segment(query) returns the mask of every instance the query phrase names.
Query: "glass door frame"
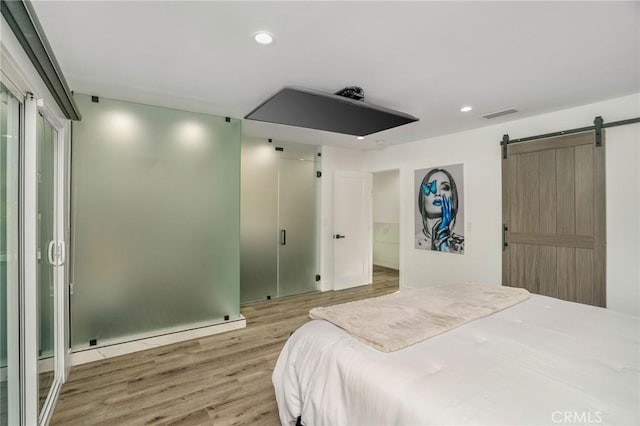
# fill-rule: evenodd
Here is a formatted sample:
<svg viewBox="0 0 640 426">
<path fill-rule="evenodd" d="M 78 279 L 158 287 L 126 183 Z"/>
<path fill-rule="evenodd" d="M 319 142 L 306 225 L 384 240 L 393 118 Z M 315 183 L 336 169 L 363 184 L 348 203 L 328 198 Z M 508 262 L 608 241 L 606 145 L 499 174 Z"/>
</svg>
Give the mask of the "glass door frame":
<svg viewBox="0 0 640 426">
<path fill-rule="evenodd" d="M 22 270 L 23 266 L 22 259 L 22 236 L 19 228 L 17 243 L 18 254 L 17 265 L 18 282 L 16 286 L 7 285 L 6 302 L 13 302 L 7 304 L 7 380 L 8 384 L 7 395 L 8 424 L 23 424 L 20 419 L 24 419 L 24 408 L 22 401 L 24 387 L 23 370 L 24 365 L 21 348 L 22 338 L 21 316 L 22 306 L 22 279 L 23 275 Z M 17 88 L 4 73 L 0 71 L 0 83 L 18 103 L 18 146 L 17 185 L 18 206 L 17 217 L 19 227 L 22 221 L 22 205 L 23 135 L 24 111 L 23 96 Z M 17 392 L 12 393 L 9 389 L 13 386 L 17 387 Z M 11 371 L 9 367 L 12 363 L 18 370 Z M 15 325 L 9 328 L 9 324 Z"/>
<path fill-rule="evenodd" d="M 23 174 L 23 212 L 21 229 L 23 238 L 23 301 L 24 305 L 22 319 L 23 329 L 22 352 L 24 364 L 24 424 L 49 424 L 56 401 L 66 376 L 66 368 L 67 345 L 64 338 L 66 301 L 66 242 L 65 221 L 67 217 L 65 175 L 68 171 L 67 145 L 68 125 L 57 117 L 42 99 L 37 99 L 31 94 L 27 92 L 24 103 L 24 139 Z M 38 398 L 39 393 L 38 350 L 38 310 L 37 275 L 38 261 L 37 257 L 38 243 L 37 239 L 38 207 L 37 122 L 39 115 L 49 122 L 57 132 L 57 138 L 54 142 L 54 159 L 55 163 L 54 180 L 54 245 L 53 256 L 56 261 L 54 268 L 54 380 L 43 407 L 39 411 Z M 48 261 L 46 253 L 42 253 L 42 258 Z"/>
</svg>

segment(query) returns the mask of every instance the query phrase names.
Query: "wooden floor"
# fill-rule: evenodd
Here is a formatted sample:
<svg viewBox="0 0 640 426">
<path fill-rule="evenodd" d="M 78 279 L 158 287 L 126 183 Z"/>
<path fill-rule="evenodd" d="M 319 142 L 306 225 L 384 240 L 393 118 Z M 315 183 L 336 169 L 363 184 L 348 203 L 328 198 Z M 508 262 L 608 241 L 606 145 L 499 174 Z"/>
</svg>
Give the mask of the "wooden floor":
<svg viewBox="0 0 640 426">
<path fill-rule="evenodd" d="M 374 284 L 340 291 L 318 292 L 244 305 L 240 309 L 247 321 L 247 328 L 74 367 L 68 381 L 64 384 L 51 424 L 70 425 L 189 424 L 223 425 L 236 424 L 275 425 L 279 423 L 271 376 L 278 354 L 290 334 L 308 320 L 308 312 L 311 308 L 387 294 L 398 290 L 398 271 L 374 267 Z"/>
</svg>

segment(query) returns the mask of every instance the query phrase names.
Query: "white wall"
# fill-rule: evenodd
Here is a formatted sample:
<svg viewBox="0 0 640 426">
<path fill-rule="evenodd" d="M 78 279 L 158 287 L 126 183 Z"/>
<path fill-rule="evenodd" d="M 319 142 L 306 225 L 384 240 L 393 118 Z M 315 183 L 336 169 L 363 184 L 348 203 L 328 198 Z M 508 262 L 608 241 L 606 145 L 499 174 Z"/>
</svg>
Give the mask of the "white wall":
<svg viewBox="0 0 640 426">
<path fill-rule="evenodd" d="M 640 174 L 639 170 L 640 160 L 640 124 L 606 129 L 606 188 L 607 206 L 606 210 L 607 224 L 607 306 L 612 309 L 640 315 L 640 273 L 634 265 L 640 265 Z M 640 107 L 637 103 L 634 116 L 640 116 Z"/>
<path fill-rule="evenodd" d="M 372 181 L 373 229 L 373 264 L 387 267 L 395 269 L 399 269 L 399 170 L 391 170 L 373 174 Z"/>
<path fill-rule="evenodd" d="M 373 185 L 372 189 L 373 215 L 373 221 L 380 223 L 399 223 L 399 217 L 400 213 L 399 208 L 399 170 L 387 170 L 389 171 L 378 172 L 373 174 L 372 179 Z"/>
<path fill-rule="evenodd" d="M 372 171 L 400 168 L 401 205 L 400 210 L 400 233 L 404 237 L 400 249 L 400 286 L 405 287 L 421 287 L 458 281 L 500 284 L 501 280 L 501 156 L 499 141 L 504 133 L 508 133 L 512 139 L 577 127 L 591 125 L 595 116 L 600 115 L 608 122 L 640 116 L 640 94 L 620 98 L 483 128 L 390 147 L 369 153 L 367 168 Z M 638 267 L 640 255 L 640 178 L 638 170 L 640 163 L 640 124 L 607 129 L 606 143 L 607 237 L 607 304 L 610 309 L 638 314 L 640 310 L 640 271 Z M 415 198 L 413 194 L 413 173 L 415 169 L 454 163 L 464 163 L 465 188 L 465 254 L 461 255 L 415 250 L 413 237 Z"/>
<path fill-rule="evenodd" d="M 333 215 L 333 177 L 335 171 L 364 171 L 366 162 L 365 156 L 363 152 L 349 149 L 345 149 L 328 146 L 322 146 L 322 152 L 321 163 L 322 173 L 320 193 L 320 215 L 321 219 L 320 230 L 320 248 L 321 276 L 320 289 L 324 291 L 333 289 Z"/>
</svg>

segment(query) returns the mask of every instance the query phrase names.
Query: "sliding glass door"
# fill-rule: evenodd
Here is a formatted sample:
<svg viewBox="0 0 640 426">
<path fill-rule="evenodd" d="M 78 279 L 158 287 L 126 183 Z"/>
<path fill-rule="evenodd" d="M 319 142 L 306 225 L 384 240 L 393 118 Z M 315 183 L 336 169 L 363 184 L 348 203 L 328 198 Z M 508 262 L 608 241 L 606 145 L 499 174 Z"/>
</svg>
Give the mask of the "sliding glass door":
<svg viewBox="0 0 640 426">
<path fill-rule="evenodd" d="M 19 167 L 20 119 L 20 102 L 0 83 L 0 426 L 19 424 L 19 355 L 18 351 L 19 343 L 18 309 L 19 303 L 19 249 L 18 245 Z"/>
<path fill-rule="evenodd" d="M 63 173 L 66 169 L 65 140 L 65 121 L 55 113 L 45 99 L 39 99 L 27 91 L 28 87 L 17 87 L 3 69 L 0 78 L 0 426 L 49 424 L 55 401 L 64 379 L 64 284 L 65 280 L 64 255 L 64 217 L 67 211 L 61 201 L 67 192 L 64 185 Z"/>
</svg>

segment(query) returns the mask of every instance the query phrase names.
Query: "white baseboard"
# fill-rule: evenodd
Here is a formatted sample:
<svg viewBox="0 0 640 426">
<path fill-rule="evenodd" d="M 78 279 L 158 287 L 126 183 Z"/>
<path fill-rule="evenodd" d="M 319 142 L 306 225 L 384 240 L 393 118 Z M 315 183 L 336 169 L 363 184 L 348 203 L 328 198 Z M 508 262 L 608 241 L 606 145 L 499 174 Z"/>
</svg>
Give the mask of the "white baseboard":
<svg viewBox="0 0 640 426">
<path fill-rule="evenodd" d="M 128 342 L 109 345 L 93 349 L 86 349 L 73 352 L 70 355 L 71 365 L 74 366 L 127 354 L 162 346 L 222 333 L 246 327 L 246 320 L 241 314 L 239 319 L 218 324 L 181 331 L 154 337 L 144 338 Z"/>
<path fill-rule="evenodd" d="M 374 260 L 373 265 L 375 266 L 379 266 L 384 267 L 390 269 L 399 270 L 399 265 L 396 263 L 392 261 L 386 262 L 388 261 L 378 261 Z"/>
<path fill-rule="evenodd" d="M 55 367 L 53 355 L 49 356 L 49 357 L 38 360 L 38 372 L 41 373 L 49 372 L 54 371 L 54 365 Z"/>
<path fill-rule="evenodd" d="M 320 283 L 319 290 L 322 292 L 333 290 L 333 282 L 326 281 L 322 280 Z"/>
</svg>

